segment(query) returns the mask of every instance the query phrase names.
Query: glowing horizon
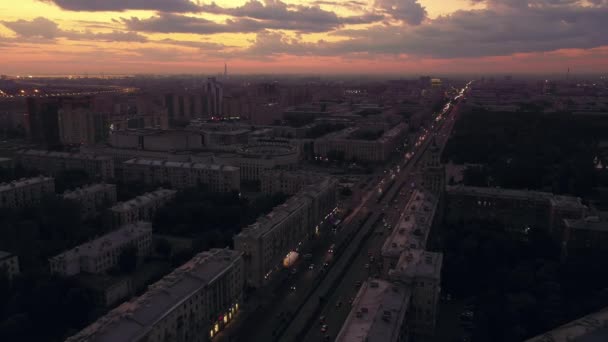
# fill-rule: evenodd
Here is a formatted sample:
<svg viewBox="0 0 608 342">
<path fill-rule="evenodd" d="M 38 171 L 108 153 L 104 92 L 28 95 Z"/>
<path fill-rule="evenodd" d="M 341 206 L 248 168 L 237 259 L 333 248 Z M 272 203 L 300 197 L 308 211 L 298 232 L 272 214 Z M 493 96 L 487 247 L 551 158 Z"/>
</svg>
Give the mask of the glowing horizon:
<svg viewBox="0 0 608 342">
<path fill-rule="evenodd" d="M 608 37 L 602 33 L 606 28 L 604 17 L 608 17 L 608 1 L 571 0 L 558 3 L 548 0 L 325 0 L 310 1 L 266 0 L 218 0 L 214 3 L 183 0 L 133 0 L 126 9 L 124 0 L 20 0 L 18 4 L 0 4 L 0 58 L 2 74 L 134 74 L 219 73 L 226 61 L 234 74 L 267 73 L 397 74 L 496 72 L 529 73 L 556 73 L 570 68 L 577 73 L 608 72 Z"/>
</svg>

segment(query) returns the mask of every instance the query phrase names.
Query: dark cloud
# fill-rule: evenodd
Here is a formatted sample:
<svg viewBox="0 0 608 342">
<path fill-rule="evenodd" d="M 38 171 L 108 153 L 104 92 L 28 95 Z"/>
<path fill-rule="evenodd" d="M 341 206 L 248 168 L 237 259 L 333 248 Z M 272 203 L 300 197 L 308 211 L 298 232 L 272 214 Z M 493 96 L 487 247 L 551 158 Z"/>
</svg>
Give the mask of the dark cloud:
<svg viewBox="0 0 608 342">
<path fill-rule="evenodd" d="M 67 30 L 63 30 L 54 22 L 43 17 L 39 17 L 29 21 L 25 20 L 9 21 L 2 21 L 0 23 L 15 33 L 20 38 L 33 38 L 49 40 L 57 38 L 63 38 L 75 40 L 110 41 L 143 42 L 147 41 L 147 38 L 135 32 L 127 32 L 115 30 L 111 32 L 100 33 L 96 33 L 89 30 L 81 31 Z"/>
<path fill-rule="evenodd" d="M 266 29 L 283 29 L 307 32 L 323 32 L 332 30 L 340 27 L 345 24 L 363 24 L 377 22 L 384 18 L 382 15 L 373 13 L 365 13 L 361 15 L 353 17 L 339 17 L 336 13 L 322 9 L 317 3 L 312 6 L 298 5 L 289 5 L 279 0 L 266 0 L 263 2 L 256 0 L 250 0 L 241 6 L 230 8 L 221 7 L 214 3 L 201 6 L 203 12 L 228 15 L 240 18 L 248 18 L 257 20 L 264 24 Z"/>
<path fill-rule="evenodd" d="M 200 9 L 197 4 L 189 0 L 38 0 L 43 2 L 52 3 L 63 9 L 73 11 L 114 11 L 137 10 L 152 10 L 168 12 L 198 12 Z"/>
<path fill-rule="evenodd" d="M 39 17 L 29 21 L 25 20 L 9 21 L 4 21 L 0 22 L 6 27 L 20 36 L 27 37 L 37 37 L 49 39 L 55 38 L 61 34 L 61 31 L 56 23 L 43 17 Z"/>
<path fill-rule="evenodd" d="M 398 25 L 376 25 L 368 29 L 360 30 L 340 30 L 333 34 L 345 39 L 337 42 L 320 41 L 315 43 L 308 43 L 276 33 L 261 32 L 251 47 L 243 52 L 252 56 L 260 55 L 301 54 L 324 56 L 392 55 L 397 56 L 405 55 L 421 57 L 450 58 L 494 56 L 503 56 L 518 53 L 545 52 L 569 48 L 589 49 L 608 45 L 608 35 L 604 33 L 608 14 L 608 6 L 586 7 L 546 0 L 544 6 L 511 6 L 507 9 L 494 8 L 485 10 L 461 11 L 432 20 L 428 20 L 418 26 Z"/>
<path fill-rule="evenodd" d="M 212 34 L 221 33 L 245 33 L 258 32 L 269 29 L 274 30 L 289 30 L 301 33 L 326 32 L 337 29 L 346 24 L 363 24 L 374 23 L 384 18 L 379 14 L 368 13 L 354 17 L 339 17 L 333 12 L 323 10 L 318 7 L 302 6 L 289 6 L 279 0 L 267 0 L 265 4 L 253 0 L 240 7 L 230 8 L 224 8 L 214 4 L 202 6 L 204 12 L 231 16 L 232 18 L 220 23 L 203 18 L 171 13 L 160 13 L 155 16 L 143 19 L 135 17 L 121 19 L 128 29 L 138 31 L 148 32 Z"/>
<path fill-rule="evenodd" d="M 240 20 L 228 20 L 224 23 L 217 23 L 213 21 L 201 18 L 187 16 L 169 13 L 160 13 L 159 15 L 145 19 L 134 17 L 121 19 L 128 29 L 143 32 L 178 33 L 210 34 L 223 33 L 242 33 L 257 32 L 264 29 L 264 25 L 257 21 L 248 19 Z"/>
<path fill-rule="evenodd" d="M 375 0 L 376 7 L 381 9 L 394 19 L 402 21 L 410 25 L 420 25 L 427 16 L 427 10 L 416 0 Z"/>
</svg>

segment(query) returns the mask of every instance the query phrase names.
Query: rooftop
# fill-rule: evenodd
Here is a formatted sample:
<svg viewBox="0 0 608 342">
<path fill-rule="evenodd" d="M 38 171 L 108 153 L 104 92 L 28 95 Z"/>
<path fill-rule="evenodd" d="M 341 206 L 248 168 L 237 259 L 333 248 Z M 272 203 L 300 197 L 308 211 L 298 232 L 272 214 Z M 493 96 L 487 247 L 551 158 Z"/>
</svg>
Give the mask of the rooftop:
<svg viewBox="0 0 608 342">
<path fill-rule="evenodd" d="M 525 342 L 599 342 L 608 340 L 608 308 L 605 308 L 600 311 L 583 317 L 528 340 Z"/>
<path fill-rule="evenodd" d="M 146 335 L 156 323 L 160 321 L 196 292 L 200 291 L 229 269 L 232 264 L 241 256 L 240 252 L 227 249 L 213 249 L 197 255 L 162 279 L 149 287 L 148 291 L 136 298 L 117 307 L 75 335 L 67 339 L 66 342 L 111 342 L 134 341 Z"/>
<path fill-rule="evenodd" d="M 407 249 L 425 249 L 428 237 L 437 206 L 437 200 L 431 193 L 426 191 L 416 190 L 412 195 L 409 202 L 407 204 L 402 217 L 385 242 L 382 248 L 382 256 L 395 258 L 400 256 L 403 251 Z"/>
<path fill-rule="evenodd" d="M 271 212 L 266 215 L 259 217 L 256 222 L 243 229 L 235 238 L 241 237 L 242 238 L 260 238 L 266 234 L 272 232 L 277 226 L 303 206 L 309 204 L 310 200 L 298 194 L 290 198 L 284 203 L 275 207 Z"/>
<path fill-rule="evenodd" d="M 478 187 L 457 185 L 455 186 L 447 186 L 447 192 L 450 194 L 464 194 L 482 196 L 487 196 L 525 200 L 544 201 L 548 201 L 552 206 L 561 207 L 586 209 L 586 208 L 582 203 L 581 199 L 577 197 L 556 195 L 548 192 L 544 192 L 528 190 L 512 189 L 506 189 L 495 187 Z"/>
<path fill-rule="evenodd" d="M 13 181 L 9 183 L 0 183 L 0 192 L 5 191 L 16 188 L 21 187 L 37 184 L 50 181 L 54 181 L 54 178 L 50 177 L 38 176 L 40 177 L 28 178 L 23 178 L 16 181 Z"/>
<path fill-rule="evenodd" d="M 451 194 L 463 194 L 483 196 L 491 196 L 498 197 L 522 199 L 537 200 L 541 201 L 550 200 L 553 194 L 545 192 L 527 190 L 511 189 L 506 189 L 495 187 L 478 187 L 457 185 L 455 186 L 447 186 L 446 191 Z"/>
<path fill-rule="evenodd" d="M 89 242 L 80 245 L 72 249 L 62 253 L 54 257 L 50 258 L 51 260 L 68 259 L 73 259 L 88 256 L 95 256 L 100 254 L 114 245 L 118 245 L 127 242 L 131 241 L 138 237 L 152 233 L 151 223 L 145 222 L 137 222 L 137 223 L 124 226 L 107 234 Z"/>
<path fill-rule="evenodd" d="M 596 216 L 591 216 L 584 219 L 564 219 L 564 225 L 571 229 L 585 230 L 600 231 L 608 231 L 608 221 L 603 220 Z"/>
<path fill-rule="evenodd" d="M 141 195 L 130 200 L 129 201 L 117 203 L 117 204 L 110 208 L 110 210 L 115 212 L 122 211 L 127 211 L 140 207 L 144 206 L 152 202 L 169 197 L 174 196 L 177 192 L 176 190 L 162 189 L 158 189 L 158 190 Z"/>
<path fill-rule="evenodd" d="M 74 190 L 64 192 L 63 197 L 65 199 L 77 199 L 87 194 L 95 193 L 101 191 L 111 190 L 116 188 L 116 186 L 112 184 L 101 183 L 97 184 L 93 184 L 82 188 L 78 188 Z"/>
<path fill-rule="evenodd" d="M 382 280 L 370 279 L 363 284 L 356 297 L 353 303 L 352 308 L 335 341 L 340 342 L 393 342 L 398 341 L 409 303 L 411 295 L 409 288 L 401 286 Z"/>
<path fill-rule="evenodd" d="M 153 167 L 181 168 L 190 169 L 200 169 L 222 171 L 238 171 L 239 168 L 232 166 L 205 163 L 193 162 L 183 162 L 160 160 L 144 159 L 137 158 L 125 161 L 123 164 L 132 165 L 139 165 Z"/>
<path fill-rule="evenodd" d="M 238 153 L 247 156 L 263 157 L 267 157 L 289 155 L 298 153 L 298 149 L 296 146 L 280 142 L 276 143 L 265 142 L 263 143 L 259 142 L 252 144 L 246 145 L 238 149 Z"/>
<path fill-rule="evenodd" d="M 35 156 L 52 158 L 75 159 L 101 160 L 112 160 L 112 158 L 108 156 L 104 156 L 88 154 L 78 153 L 61 152 L 41 150 L 21 150 L 18 155 L 25 156 Z"/>
<path fill-rule="evenodd" d="M 441 276 L 441 270 L 443 259 L 443 254 L 417 249 L 419 250 L 409 250 L 402 253 L 396 266 L 394 269 L 389 271 L 390 279 L 399 280 L 406 280 L 420 277 L 440 280 Z"/>
<path fill-rule="evenodd" d="M 407 127 L 408 126 L 404 123 L 400 123 L 400 124 L 389 130 L 383 134 L 383 136 L 378 139 L 381 143 L 382 142 L 392 139 L 402 133 Z"/>
</svg>

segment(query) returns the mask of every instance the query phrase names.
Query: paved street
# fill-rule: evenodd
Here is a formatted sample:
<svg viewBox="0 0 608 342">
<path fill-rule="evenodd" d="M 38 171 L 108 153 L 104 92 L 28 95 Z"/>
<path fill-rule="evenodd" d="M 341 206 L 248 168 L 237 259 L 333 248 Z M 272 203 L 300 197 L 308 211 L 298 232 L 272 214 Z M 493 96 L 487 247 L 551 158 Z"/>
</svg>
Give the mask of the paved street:
<svg viewBox="0 0 608 342">
<path fill-rule="evenodd" d="M 412 187 L 418 175 L 420 162 L 434 137 L 442 150 L 449 136 L 459 104 L 446 114 L 427 131 L 423 131 L 409 153 L 402 156 L 392 168 L 387 168 L 367 177 L 362 177 L 362 183 L 357 184 L 353 197 L 360 198 L 360 202 L 354 205 L 348 217 L 344 218 L 339 230 L 334 233 L 329 226 L 324 226 L 320 235 L 308 243 L 301 254 L 314 254 L 311 260 L 298 259 L 295 275 L 286 269 L 274 276 L 273 284 L 257 291 L 247 302 L 239 317 L 223 332 L 217 337 L 217 341 L 317 341 L 335 338 L 350 309 L 349 301 L 358 291 L 357 284 L 380 272 L 380 250 L 389 233 L 388 225 L 395 226 L 412 192 Z M 325 316 L 329 329 L 326 333 L 321 333 L 318 320 L 320 316 Z M 335 254 L 329 253 L 328 248 L 335 245 Z M 375 262 L 370 262 L 370 253 L 374 256 Z M 314 264 L 314 269 L 309 269 L 309 264 Z M 327 268 L 322 267 L 327 262 Z"/>
</svg>

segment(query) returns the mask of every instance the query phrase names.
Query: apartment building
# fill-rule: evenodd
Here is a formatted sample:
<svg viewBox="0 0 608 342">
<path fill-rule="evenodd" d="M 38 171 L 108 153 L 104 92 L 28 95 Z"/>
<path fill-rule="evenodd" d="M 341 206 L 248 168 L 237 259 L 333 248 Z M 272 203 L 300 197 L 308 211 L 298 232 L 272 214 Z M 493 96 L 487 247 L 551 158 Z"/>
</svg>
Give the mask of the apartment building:
<svg viewBox="0 0 608 342">
<path fill-rule="evenodd" d="M 545 192 L 484 187 L 459 186 L 447 186 L 447 217 L 448 221 L 479 219 L 496 220 L 502 223 L 510 230 L 523 232 L 531 227 L 541 227 L 551 233 L 559 241 L 562 236 L 561 230 L 563 219 L 581 219 L 585 217 L 587 209 L 580 198 L 568 196 L 560 196 Z"/>
<path fill-rule="evenodd" d="M 108 207 L 116 203 L 117 199 L 116 189 L 116 185 L 101 183 L 99 184 L 94 184 L 81 188 L 70 191 L 66 191 L 63 195 L 63 199 L 75 201 L 79 203 L 81 207 L 81 217 L 88 219 L 92 218 L 99 214 L 101 209 Z"/>
<path fill-rule="evenodd" d="M 123 177 L 126 182 L 135 181 L 142 181 L 148 184 L 161 184 L 165 183 L 170 184 L 172 188 L 179 189 L 194 187 L 200 184 L 207 186 L 209 191 L 218 192 L 223 192 L 240 191 L 240 175 L 239 168 L 231 166 L 213 164 L 189 162 L 176 162 L 145 159 L 132 159 L 123 163 Z"/>
<path fill-rule="evenodd" d="M 355 133 L 361 130 L 359 127 L 350 127 L 334 133 L 331 133 L 314 141 L 314 153 L 316 157 L 325 158 L 336 152 L 343 153 L 345 160 L 352 160 L 372 162 L 384 162 L 388 160 L 391 154 L 402 140 L 407 132 L 407 126 L 404 122 L 385 132 L 380 138 L 373 140 L 368 140 L 355 138 Z"/>
<path fill-rule="evenodd" d="M 150 223 L 144 222 L 137 222 L 137 223 L 126 225 L 103 236 L 91 241 L 78 246 L 49 259 L 50 267 L 51 272 L 66 276 L 72 276 L 82 272 L 96 274 L 105 272 L 116 265 L 122 251 L 129 246 L 137 246 L 138 257 L 142 258 L 148 255 L 152 248 L 152 228 Z"/>
<path fill-rule="evenodd" d="M 389 279 L 404 286 L 408 287 L 412 295 L 408 312 L 408 321 L 410 336 L 421 340 L 425 340 L 430 338 L 434 335 L 437 324 L 441 289 L 441 270 L 443 262 L 443 257 L 442 253 L 435 253 L 426 251 L 422 249 L 408 249 L 402 253 L 396 266 L 389 271 Z"/>
<path fill-rule="evenodd" d="M 11 280 L 20 273 L 19 262 L 18 256 L 8 252 L 4 251 L 0 251 L 0 270 L 5 272 L 9 280 Z"/>
<path fill-rule="evenodd" d="M 158 190 L 144 194 L 125 202 L 120 202 L 111 207 L 108 211 L 108 223 L 113 227 L 119 227 L 128 224 L 140 221 L 151 221 L 153 220 L 157 210 L 165 205 L 165 204 L 174 199 L 177 192 L 176 190 L 158 189 Z"/>
<path fill-rule="evenodd" d="M 598 254 L 608 250 L 608 221 L 604 218 L 597 216 L 589 216 L 582 219 L 564 219 L 563 224 L 561 246 L 562 258 L 581 256 L 590 256 L 594 254 Z"/>
<path fill-rule="evenodd" d="M 416 190 L 404 208 L 403 215 L 386 240 L 382 247 L 381 252 L 383 267 L 383 273 L 386 277 L 390 270 L 395 268 L 404 251 L 410 249 L 426 249 L 428 237 L 433 224 L 438 202 L 437 198 L 428 191 L 420 190 Z"/>
<path fill-rule="evenodd" d="M 408 337 L 407 324 L 408 309 L 411 296 L 410 288 L 379 279 L 371 279 L 362 284 L 353 302 L 351 310 L 335 340 L 337 342 L 406 342 Z"/>
<path fill-rule="evenodd" d="M 302 171 L 293 171 L 274 170 L 265 172 L 260 175 L 260 187 L 262 192 L 270 195 L 278 193 L 281 193 L 289 195 L 293 195 L 297 193 L 305 187 L 321 181 L 325 176 L 319 173 Z"/>
<path fill-rule="evenodd" d="M 111 157 L 78 153 L 57 152 L 38 150 L 24 150 L 17 153 L 17 159 L 20 164 L 27 169 L 35 169 L 47 174 L 55 174 L 61 171 L 73 169 L 80 169 L 85 171 L 92 177 L 108 180 L 114 178 L 114 162 Z"/>
<path fill-rule="evenodd" d="M 22 179 L 8 183 L 0 183 L 0 208 L 20 208 L 39 203 L 43 196 L 49 194 L 53 194 L 55 189 L 54 178 L 41 176 L 27 179 Z"/>
<path fill-rule="evenodd" d="M 329 179 L 323 182 L 307 187 L 297 194 L 289 199 L 285 203 L 274 208 L 272 212 L 260 218 L 253 224 L 243 229 L 234 239 L 235 249 L 242 252 L 246 267 L 246 281 L 251 286 L 258 287 L 265 286 L 273 274 L 283 266 L 283 261 L 290 252 L 294 251 L 307 239 L 314 233 L 316 227 L 332 213 L 336 211 L 337 195 L 337 180 Z"/>
<path fill-rule="evenodd" d="M 241 253 L 227 249 L 213 249 L 199 254 L 148 288 L 144 294 L 114 309 L 75 335 L 67 339 L 66 342 L 202 342 L 209 341 L 225 328 L 239 312 L 244 288 L 244 265 Z"/>
</svg>

